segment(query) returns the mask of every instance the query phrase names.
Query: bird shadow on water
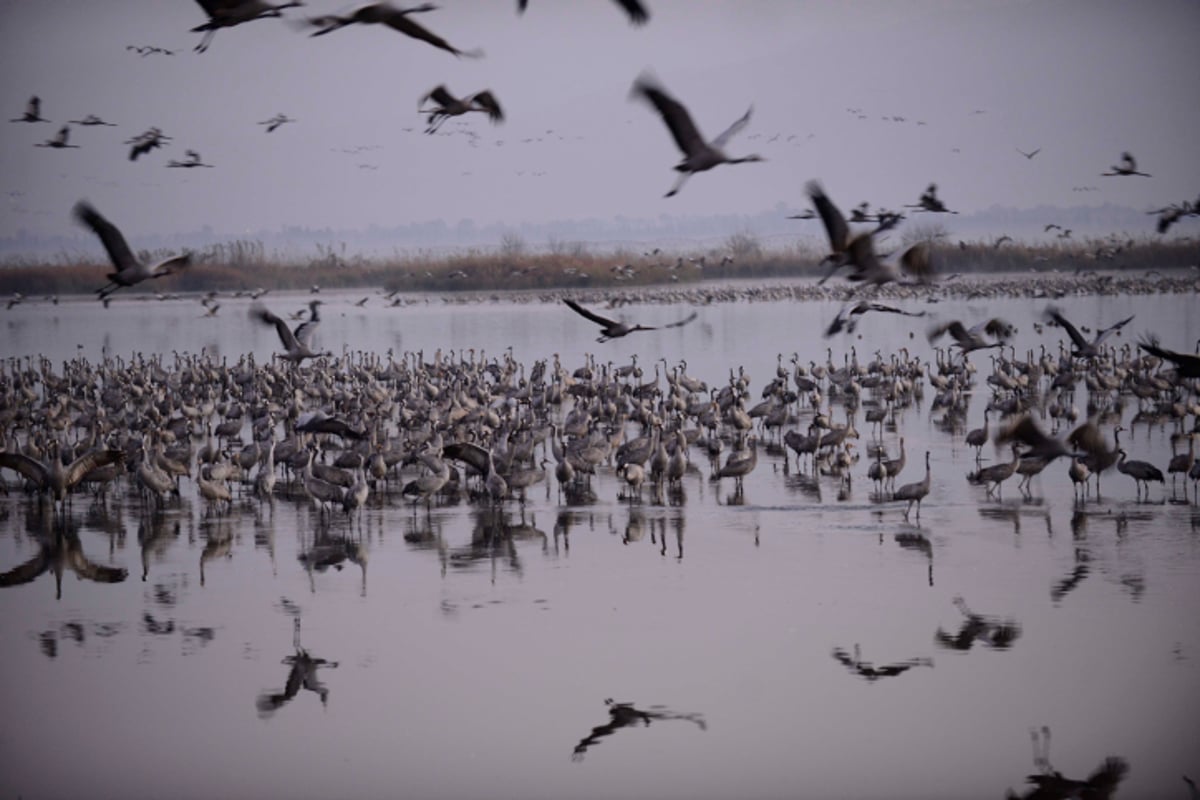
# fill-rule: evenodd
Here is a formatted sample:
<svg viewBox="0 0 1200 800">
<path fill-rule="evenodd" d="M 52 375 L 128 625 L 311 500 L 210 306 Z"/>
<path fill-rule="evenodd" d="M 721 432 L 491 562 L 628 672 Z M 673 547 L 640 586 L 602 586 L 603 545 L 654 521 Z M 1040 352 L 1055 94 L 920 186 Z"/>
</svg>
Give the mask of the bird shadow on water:
<svg viewBox="0 0 1200 800">
<path fill-rule="evenodd" d="M 582 761 L 587 750 L 599 743 L 601 739 L 611 735 L 622 728 L 642 725 L 648 727 L 652 721 L 669 720 L 684 720 L 694 723 L 702 730 L 707 730 L 707 724 L 702 714 L 691 712 L 679 712 L 673 711 L 662 705 L 654 705 L 644 709 L 637 708 L 631 703 L 617 702 L 610 698 L 604 701 L 608 708 L 609 721 L 593 728 L 590 733 L 577 743 L 570 758 L 575 762 Z"/>
<path fill-rule="evenodd" d="M 1015 619 L 1004 619 L 975 613 L 967 605 L 963 597 L 954 597 L 954 603 L 964 617 L 957 632 L 951 634 L 939 626 L 933 638 L 937 644 L 947 649 L 963 652 L 969 651 L 977 641 L 993 649 L 1001 650 L 1010 648 L 1021 633 L 1021 627 Z"/>
<path fill-rule="evenodd" d="M 296 615 L 293 620 L 293 645 L 295 652 L 283 659 L 282 663 L 289 666 L 284 689 L 280 691 L 265 691 L 259 694 L 255 704 L 260 718 L 267 719 L 298 695 L 301 689 L 305 689 L 318 695 L 323 706 L 327 705 L 329 690 L 318 678 L 317 671 L 321 668 L 336 668 L 339 662 L 332 662 L 314 656 L 301 645 L 301 619 Z"/>
</svg>

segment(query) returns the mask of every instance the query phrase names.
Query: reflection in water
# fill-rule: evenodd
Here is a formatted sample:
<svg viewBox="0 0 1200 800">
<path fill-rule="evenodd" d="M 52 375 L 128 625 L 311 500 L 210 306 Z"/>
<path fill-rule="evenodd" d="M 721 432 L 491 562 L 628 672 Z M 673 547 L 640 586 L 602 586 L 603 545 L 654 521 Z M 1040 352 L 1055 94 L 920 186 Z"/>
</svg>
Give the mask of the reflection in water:
<svg viewBox="0 0 1200 800">
<path fill-rule="evenodd" d="M 539 543 L 544 554 L 549 551 L 549 536 L 536 526 L 536 516 L 531 516 L 528 522 L 521 508 L 519 521 L 514 522 L 510 512 L 499 506 L 472 509 L 473 528 L 469 545 L 454 549 L 450 556 L 450 565 L 458 567 L 470 567 L 480 561 L 487 560 L 491 565 L 494 581 L 498 559 L 507 559 L 509 569 L 520 576 L 523 570 L 516 546 L 519 541 L 533 541 Z"/>
<path fill-rule="evenodd" d="M 327 528 L 323 527 L 319 529 L 312 545 L 298 555 L 298 561 L 303 564 L 310 578 L 310 590 L 316 593 L 315 573 L 324 573 L 331 567 L 338 571 L 343 569 L 344 563 L 348 561 L 360 567 L 361 571 L 361 596 L 366 597 L 368 552 L 364 544 L 344 536 L 331 536 Z"/>
<path fill-rule="evenodd" d="M 916 666 L 934 667 L 932 659 L 925 657 L 920 657 L 877 667 L 861 658 L 859 645 L 855 643 L 853 656 L 840 647 L 835 647 L 832 652 L 833 658 L 859 676 L 871 682 L 881 678 L 897 676 Z"/>
<path fill-rule="evenodd" d="M 953 601 L 965 617 L 957 634 L 951 635 L 939 627 L 935 635 L 935 641 L 946 648 L 968 652 L 976 641 L 981 641 L 986 645 L 996 649 L 1007 649 L 1020 636 L 1021 628 L 1015 620 L 1002 620 L 973 613 L 967 606 L 962 597 L 955 597 Z"/>
<path fill-rule="evenodd" d="M 87 627 L 82 621 L 70 621 L 60 624 L 57 630 L 53 629 L 45 630 L 38 634 L 38 642 L 40 651 L 47 657 L 53 659 L 59 655 L 59 642 L 65 640 L 73 641 L 79 648 L 84 646 L 89 636 L 104 640 L 112 637 L 122 630 L 124 624 L 118 623 L 90 623 Z"/>
<path fill-rule="evenodd" d="M 168 518 L 164 515 L 153 511 L 143 515 L 139 522 L 138 531 L 138 540 L 141 551 L 142 571 L 142 580 L 147 581 L 152 555 L 156 560 L 163 560 L 168 546 L 179 538 L 181 523 L 176 519 L 168 526 Z"/>
<path fill-rule="evenodd" d="M 260 718 L 266 719 L 296 696 L 302 688 L 316 693 L 324 706 L 327 702 L 329 689 L 317 679 L 317 670 L 322 667 L 336 668 L 338 663 L 315 657 L 302 647 L 300 641 L 301 621 L 298 615 L 294 620 L 293 646 L 296 653 L 284 658 L 281 662 L 290 666 L 283 692 L 263 692 L 257 698 L 256 705 Z"/>
<path fill-rule="evenodd" d="M 1050 595 L 1053 602 L 1058 603 L 1068 594 L 1076 588 L 1088 575 L 1090 571 L 1087 552 L 1082 548 L 1075 548 L 1075 555 L 1076 565 L 1070 574 L 1057 582 L 1051 589 Z"/>
<path fill-rule="evenodd" d="M 1026 781 L 1034 786 L 1023 795 L 1018 795 L 1010 789 L 1005 796 L 1011 800 L 1070 800 L 1075 797 L 1084 800 L 1107 800 L 1115 795 L 1116 790 L 1129 771 L 1128 763 L 1121 757 L 1109 756 L 1084 780 L 1069 779 L 1052 766 L 1049 758 L 1050 730 L 1048 726 L 1043 726 L 1040 733 L 1035 729 L 1031 730 L 1034 753 L 1034 764 L 1037 772 L 1026 777 Z"/>
<path fill-rule="evenodd" d="M 588 736 L 584 737 L 575 747 L 571 757 L 573 761 L 581 761 L 588 748 L 599 743 L 600 739 L 610 735 L 620 728 L 642 724 L 649 726 L 652 720 L 682 719 L 695 723 L 702 730 L 707 730 L 707 725 L 702 715 L 698 713 L 674 712 L 660 705 L 651 706 L 648 710 L 637 709 L 630 703 L 616 703 L 613 699 L 609 698 L 604 701 L 608 708 L 610 719 L 607 723 L 594 727 Z"/>
<path fill-rule="evenodd" d="M 931 588 L 934 584 L 933 565 L 933 550 L 931 541 L 921 532 L 918 527 L 911 531 L 900 531 L 894 535 L 894 541 L 902 548 L 920 553 L 928 560 L 928 584 Z"/>
<path fill-rule="evenodd" d="M 82 546 L 78 536 L 79 523 L 66 516 L 56 521 L 51 514 L 39 513 L 40 526 L 34 531 L 34 538 L 39 547 L 38 553 L 27 561 L 0 574 L 0 588 L 30 583 L 48 571 L 54 571 L 56 588 L 56 599 L 62 599 L 62 578 L 66 568 L 70 568 L 79 578 L 99 583 L 118 583 L 124 581 L 128 574 L 127 569 L 95 564 L 82 551 Z"/>
</svg>

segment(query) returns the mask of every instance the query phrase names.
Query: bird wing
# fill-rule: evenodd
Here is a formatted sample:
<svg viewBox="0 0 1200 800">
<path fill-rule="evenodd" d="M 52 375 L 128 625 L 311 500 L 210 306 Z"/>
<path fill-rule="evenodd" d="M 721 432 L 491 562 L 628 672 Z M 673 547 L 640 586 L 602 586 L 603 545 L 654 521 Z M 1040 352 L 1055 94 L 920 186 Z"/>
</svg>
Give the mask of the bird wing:
<svg viewBox="0 0 1200 800">
<path fill-rule="evenodd" d="M 336 15 L 323 15 L 315 17 L 308 17 L 307 22 L 312 26 L 320 29 L 310 35 L 314 37 L 327 34 L 353 23 L 353 19 Z"/>
<path fill-rule="evenodd" d="M 903 271 L 917 278 L 922 282 L 928 282 L 933 276 L 935 271 L 933 267 L 932 251 L 927 242 L 920 242 L 905 250 L 900 259 L 900 266 Z"/>
<path fill-rule="evenodd" d="M 1099 331 L 1096 335 L 1094 343 L 1097 346 L 1115 332 L 1134 319 L 1134 315 L 1131 316 Z"/>
<path fill-rule="evenodd" d="M 1050 306 L 1045 310 L 1045 315 L 1063 327 L 1075 345 L 1076 349 L 1082 350 L 1087 348 L 1088 343 L 1079 332 L 1061 313 L 1056 307 Z"/>
<path fill-rule="evenodd" d="M 694 321 L 699 313 L 694 311 L 686 317 L 682 319 L 665 325 L 659 326 L 663 329 L 680 327 Z"/>
<path fill-rule="evenodd" d="M 1157 338 L 1152 336 L 1143 342 L 1139 342 L 1138 347 L 1155 356 L 1173 362 L 1177 367 L 1181 376 L 1186 377 L 1200 377 L 1200 356 L 1168 350 L 1160 346 Z"/>
<path fill-rule="evenodd" d="M 1096 424 L 1090 420 L 1075 428 L 1067 437 L 1067 442 L 1073 446 L 1092 455 L 1108 452 L 1108 445 Z"/>
<path fill-rule="evenodd" d="M 864 304 L 860 303 L 853 312 L 861 314 L 867 311 L 873 311 L 900 314 L 906 316 L 921 317 L 926 315 L 927 311 L 915 312 L 911 312 L 898 308 L 889 306 L 875 302 L 870 302 L 865 304 L 865 308 L 859 308 Z"/>
<path fill-rule="evenodd" d="M 0 452 L 0 467 L 7 467 L 19 472 L 42 487 L 46 486 L 49 476 L 46 467 L 36 460 L 20 453 L 10 452 Z"/>
<path fill-rule="evenodd" d="M 632 24 L 637 25 L 645 24 L 649 18 L 649 10 L 638 0 L 615 0 L 615 2 L 623 8 L 629 17 Z"/>
<path fill-rule="evenodd" d="M 97 448 L 86 453 L 73 461 L 67 468 L 65 472 L 67 486 L 72 486 L 76 484 L 93 469 L 113 463 L 118 463 L 124 461 L 124 451 L 117 449 L 101 449 Z"/>
<path fill-rule="evenodd" d="M 504 120 L 504 115 L 501 107 L 494 95 L 489 90 L 484 90 L 474 95 L 472 100 L 486 111 L 491 122 L 499 122 Z"/>
<path fill-rule="evenodd" d="M 390 28 L 416 39 L 427 42 L 433 46 L 447 51 L 457 56 L 477 57 L 483 54 L 477 51 L 468 52 L 459 50 L 451 45 L 447 41 L 408 17 L 407 13 L 391 13 L 382 21 Z"/>
<path fill-rule="evenodd" d="M 974 333 L 985 333 L 997 339 L 1005 341 L 1013 336 L 1015 332 L 1014 326 L 1010 323 L 1000 318 L 992 318 L 970 329 Z"/>
<path fill-rule="evenodd" d="M 616 321 L 601 316 L 583 307 L 574 301 L 569 299 L 564 299 L 564 303 L 570 308 L 579 314 L 591 321 L 604 327 L 608 327 L 617 324 Z"/>
<path fill-rule="evenodd" d="M 297 325 L 293 333 L 294 340 L 306 347 L 310 347 L 311 340 L 319 323 L 319 320 L 310 319 Z"/>
<path fill-rule="evenodd" d="M 836 253 L 845 251 L 849 237 L 849 227 L 841 212 L 825 193 L 818 181 L 809 181 L 806 185 L 806 190 L 817 211 L 820 216 L 830 241 L 832 251 Z"/>
<path fill-rule="evenodd" d="M 1000 428 L 996 433 L 993 439 L 994 444 L 998 446 L 1015 441 L 1020 442 L 1036 450 L 1040 450 L 1054 444 L 1054 440 L 1042 431 L 1028 414 L 1023 414 L 1019 418 Z"/>
<path fill-rule="evenodd" d="M 970 337 L 962 323 L 956 319 L 930 328 L 927 334 L 927 339 L 931 342 L 935 340 L 945 333 L 949 333 L 957 342 L 961 342 L 969 341 Z"/>
<path fill-rule="evenodd" d="M 458 101 L 448 90 L 444 85 L 439 85 L 423 96 L 419 104 L 419 107 L 427 101 L 431 99 L 439 105 L 444 108 L 457 103 Z"/>
<path fill-rule="evenodd" d="M 264 306 L 258 303 L 253 303 L 250 310 L 250 316 L 268 324 L 273 324 L 284 347 L 289 351 L 299 349 L 299 345 L 294 334 L 288 326 L 287 322 L 270 311 Z"/>
<path fill-rule="evenodd" d="M 1128 763 L 1122 757 L 1110 756 L 1086 779 L 1086 786 L 1080 795 L 1083 800 L 1105 800 L 1113 795 L 1118 785 L 1125 777 L 1129 769 Z"/>
<path fill-rule="evenodd" d="M 753 109 L 752 105 L 746 113 L 713 139 L 712 146 L 718 148 L 723 148 L 729 140 L 749 123 Z"/>
<path fill-rule="evenodd" d="M 670 95 L 648 75 L 643 74 L 634 83 L 631 94 L 648 100 L 662 117 L 679 149 L 686 155 L 690 155 L 703 148 L 705 144 L 687 109 Z"/>
<path fill-rule="evenodd" d="M 112 263 L 118 272 L 124 271 L 137 266 L 138 262 L 119 229 L 105 218 L 86 201 L 79 201 L 74 208 L 74 214 L 77 219 L 91 229 L 100 239 Z"/>
<path fill-rule="evenodd" d="M 489 451 L 471 442 L 455 442 L 446 444 L 443 448 L 443 457 L 463 462 L 474 468 L 478 473 L 486 475 L 488 471 Z"/>
</svg>

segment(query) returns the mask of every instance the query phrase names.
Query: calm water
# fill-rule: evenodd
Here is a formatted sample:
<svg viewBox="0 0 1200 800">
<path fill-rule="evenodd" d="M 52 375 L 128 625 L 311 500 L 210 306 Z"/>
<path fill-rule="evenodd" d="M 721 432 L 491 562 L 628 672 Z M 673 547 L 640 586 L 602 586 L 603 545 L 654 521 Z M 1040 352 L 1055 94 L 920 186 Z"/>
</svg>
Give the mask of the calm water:
<svg viewBox="0 0 1200 800">
<path fill-rule="evenodd" d="M 211 515 L 186 479 L 181 500 L 151 514 L 123 484 L 104 507 L 76 495 L 60 560 L 38 545 L 50 523 L 5 471 L 10 493 L 0 499 L 0 573 L 46 555 L 52 567 L 36 580 L 0 589 L 6 715 L 0 723 L 0 797 L 681 797 L 1000 797 L 1034 771 L 1029 729 L 1050 726 L 1054 768 L 1083 779 L 1110 754 L 1131 764 L 1119 797 L 1186 797 L 1181 775 L 1200 776 L 1200 511 L 1154 486 L 1150 503 L 1135 503 L 1133 480 L 1112 470 L 1104 476 L 1102 501 L 1076 506 L 1063 460 L 1043 471 L 1024 500 L 1011 480 L 997 501 L 964 480 L 975 457 L 958 436 L 940 431 L 927 387 L 924 404 L 901 412 L 882 437 L 892 455 L 904 435 L 909 460 L 897 483 L 920 480 L 922 452 L 930 449 L 934 479 L 919 524 L 904 522 L 902 504 L 876 502 L 863 456 L 848 496 L 839 497 L 838 478 L 785 475 L 782 456 L 764 450 L 738 498 L 730 481 L 709 482 L 707 461 L 696 451 L 681 495 L 625 503 L 610 468 L 598 475 L 592 504 L 560 505 L 553 480 L 495 512 L 463 502 L 415 511 L 396 494 L 373 496 L 358 528 L 282 494 L 268 507 L 246 498 L 227 515 Z M 320 347 L 380 352 L 484 350 L 490 359 L 508 347 L 526 365 L 556 353 L 571 370 L 589 353 L 620 366 L 636 353 L 649 378 L 657 357 L 717 386 L 743 366 L 756 402 L 778 356 L 839 364 L 851 344 L 862 362 L 903 345 L 930 359 L 925 320 L 868 315 L 857 339 L 821 339 L 836 303 L 728 303 L 704 307 L 693 325 L 596 344 L 596 328 L 560 305 L 432 302 L 385 310 L 379 298 L 324 293 Z M 3 314 L 1 355 L 64 358 L 208 350 L 234 361 L 245 351 L 265 360 L 278 347 L 273 331 L 249 322 L 246 301 L 225 298 L 215 320 L 192 301 L 18 306 Z M 1169 347 L 1188 350 L 1200 335 L 1193 295 L 1069 298 L 1060 304 L 1075 324 L 1098 327 L 1136 313 L 1118 345 L 1155 330 Z M 1016 351 L 1057 346 L 1059 330 L 1033 331 L 1042 302 L 982 300 L 909 305 L 970 323 L 998 313 L 1017 325 Z M 1166 468 L 1173 424 L 1131 425 L 1137 399 L 1128 398 L 1122 442 L 1131 455 Z M 858 645 L 864 662 L 909 667 L 870 681 L 833 657 Z M 333 568 L 310 568 L 304 557 L 349 539 L 358 550 Z M 687 312 L 679 306 L 632 306 L 621 311 L 643 324 L 667 323 Z M 82 561 L 128 570 L 128 578 L 112 584 L 77 578 Z M 982 425 L 988 359 L 974 355 L 981 374 L 967 426 Z M 993 624 L 973 639 L 955 599 Z M 310 298 L 269 294 L 264 299 L 277 313 L 298 309 Z M 651 713 L 650 724 L 620 708 L 610 716 L 607 697 Z M 298 647 L 316 661 L 305 677 L 296 670 Z M 860 453 L 871 435 L 859 412 Z"/>
</svg>

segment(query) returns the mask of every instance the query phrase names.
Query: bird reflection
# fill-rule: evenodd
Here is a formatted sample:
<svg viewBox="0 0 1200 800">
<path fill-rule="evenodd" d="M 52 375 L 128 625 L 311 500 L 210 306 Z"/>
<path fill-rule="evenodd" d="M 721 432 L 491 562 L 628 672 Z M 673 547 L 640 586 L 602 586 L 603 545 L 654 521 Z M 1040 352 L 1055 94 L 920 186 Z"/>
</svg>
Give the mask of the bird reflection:
<svg viewBox="0 0 1200 800">
<path fill-rule="evenodd" d="M 951 635 L 939 627 L 935 635 L 935 641 L 946 648 L 961 651 L 969 651 L 976 641 L 982 642 L 986 645 L 996 649 L 1007 649 L 1020 636 L 1021 628 L 1015 620 L 1003 620 L 974 613 L 968 607 L 962 597 L 955 597 L 954 602 L 965 618 L 956 634 Z"/>
<path fill-rule="evenodd" d="M 702 730 L 707 730 L 707 725 L 702 715 L 698 713 L 673 712 L 661 705 L 655 705 L 646 710 L 638 709 L 631 703 L 618 703 L 610 698 L 605 700 L 610 718 L 607 723 L 594 727 L 588 736 L 584 737 L 575 747 L 571 757 L 572 761 L 581 761 L 588 748 L 598 743 L 603 738 L 624 727 L 635 726 L 640 723 L 649 726 L 652 720 L 661 720 L 678 719 L 693 722 Z"/>
<path fill-rule="evenodd" d="M 1058 603 L 1068 594 L 1076 588 L 1088 575 L 1090 571 L 1087 551 L 1076 547 L 1075 554 L 1076 565 L 1069 575 L 1055 583 L 1051 590 L 1050 596 L 1053 602 Z"/>
<path fill-rule="evenodd" d="M 1070 800 L 1075 797 L 1084 800 L 1107 800 L 1113 797 L 1120 783 L 1129 771 L 1128 763 L 1121 757 L 1109 756 L 1084 780 L 1069 779 L 1052 766 L 1049 759 L 1050 730 L 1048 726 L 1043 726 L 1040 731 L 1031 729 L 1034 751 L 1034 762 L 1037 773 L 1029 775 L 1025 780 L 1034 786 L 1021 796 L 1010 790 L 1005 795 L 1010 800 Z"/>
<path fill-rule="evenodd" d="M 54 571 L 56 587 L 56 599 L 62 599 L 62 578 L 66 568 L 70 568 L 79 578 L 99 583 L 119 583 L 126 579 L 128 572 L 125 568 L 107 566 L 93 563 L 82 551 L 82 547 L 78 534 L 78 523 L 64 517 L 56 521 L 50 514 L 39 514 L 42 523 L 33 535 L 39 546 L 38 553 L 25 562 L 0 574 L 0 588 L 15 586 L 30 583 L 48 571 Z"/>
<path fill-rule="evenodd" d="M 352 539 L 341 536 L 330 536 L 325 529 L 317 534 L 311 547 L 299 554 L 298 561 L 303 564 L 310 578 L 310 590 L 316 593 L 315 572 L 324 573 L 331 567 L 338 571 L 342 570 L 347 561 L 360 567 L 362 580 L 361 595 L 366 596 L 367 567 L 368 555 L 365 545 Z"/>
<path fill-rule="evenodd" d="M 843 648 L 835 647 L 832 652 L 833 658 L 859 676 L 871 682 L 881 678 L 897 676 L 916 666 L 934 666 L 932 659 L 921 657 L 876 667 L 871 663 L 861 659 L 860 648 L 856 642 L 853 657 Z"/>
<path fill-rule="evenodd" d="M 931 541 L 918 529 L 912 531 L 900 531 L 894 535 L 895 542 L 902 548 L 918 552 L 926 557 L 928 564 L 928 584 L 931 588 L 934 584 L 933 571 L 933 550 Z"/>
<path fill-rule="evenodd" d="M 327 687 L 318 680 L 317 670 L 322 667 L 336 668 L 338 663 L 314 657 L 300 645 L 301 620 L 298 616 L 294 621 L 293 645 L 295 649 L 295 654 L 284 658 L 282 662 L 290 667 L 283 692 L 263 692 L 257 698 L 256 705 L 260 718 L 266 719 L 296 696 L 302 688 L 316 693 L 320 698 L 322 705 L 326 705 L 329 691 Z"/>
<path fill-rule="evenodd" d="M 152 555 L 161 560 L 168 546 L 179 537 L 180 529 L 180 524 L 177 518 L 172 524 L 168 525 L 168 518 L 158 513 L 151 513 L 143 517 L 139 522 L 137 534 L 141 552 L 142 572 L 142 581 L 147 580 Z"/>
</svg>

